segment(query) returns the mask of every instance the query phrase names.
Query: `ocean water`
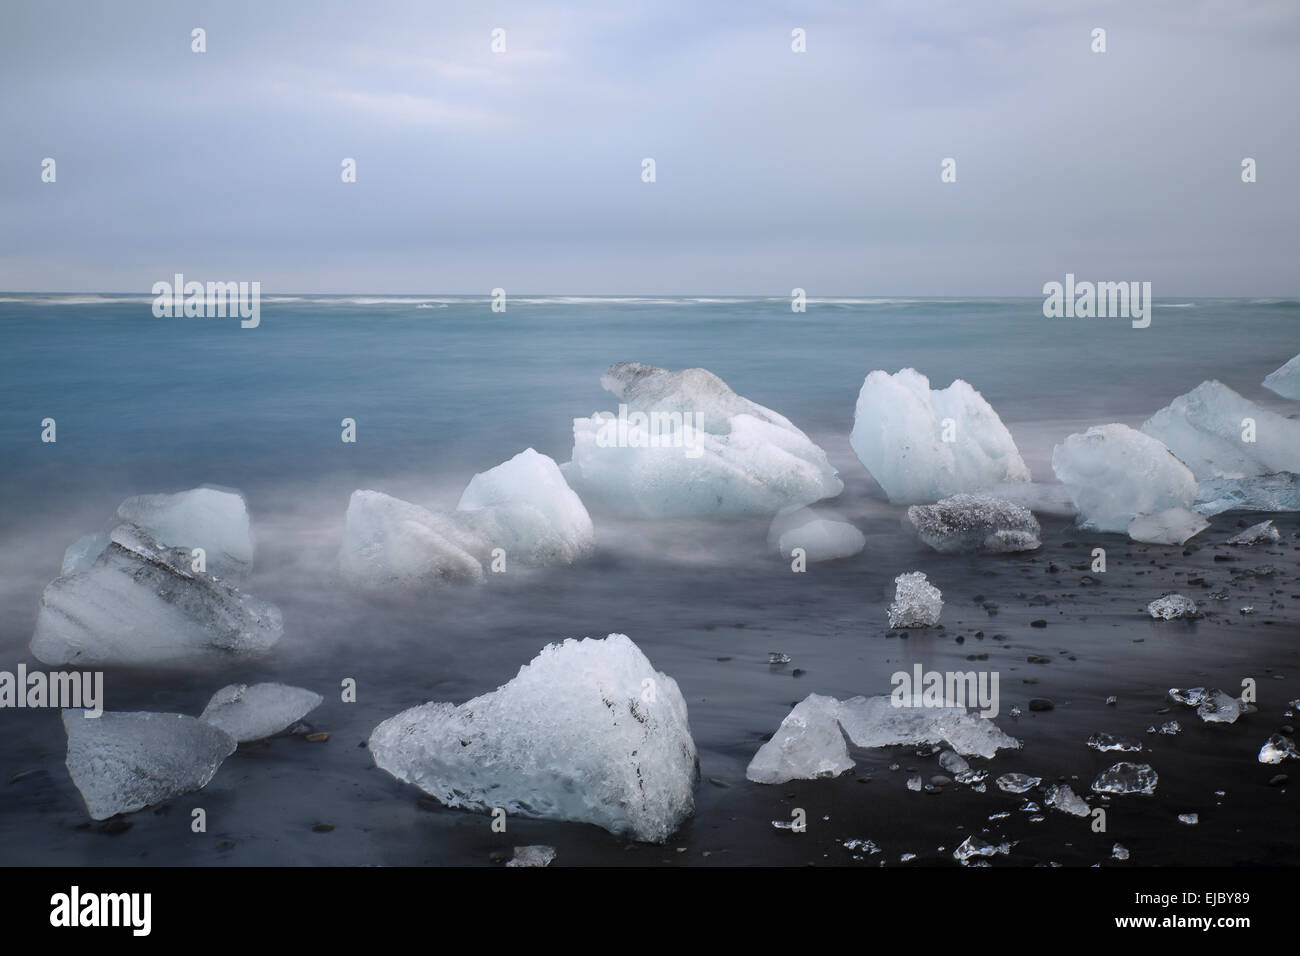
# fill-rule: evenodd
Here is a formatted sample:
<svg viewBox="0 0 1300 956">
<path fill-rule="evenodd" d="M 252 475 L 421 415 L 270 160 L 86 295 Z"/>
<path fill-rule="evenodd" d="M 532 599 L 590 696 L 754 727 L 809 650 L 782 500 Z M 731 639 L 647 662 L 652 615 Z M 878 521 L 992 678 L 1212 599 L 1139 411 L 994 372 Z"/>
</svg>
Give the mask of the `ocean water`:
<svg viewBox="0 0 1300 956">
<path fill-rule="evenodd" d="M 1168 687 L 1215 681 L 1234 689 L 1243 670 L 1282 674 L 1269 690 L 1300 697 L 1294 609 L 1286 609 L 1297 558 L 1288 543 L 1275 585 L 1240 584 L 1267 613 L 1156 631 L 1134 611 L 1209 559 L 1107 539 L 1121 558 L 1104 595 L 1081 595 L 1063 563 L 1080 544 L 1067 519 L 1046 519 L 1043 553 L 994 559 L 929 555 L 913 541 L 847 444 L 857 392 L 868 371 L 915 366 L 940 387 L 960 376 L 980 390 L 1009 426 L 1037 480 L 1049 483 L 1051 445 L 1087 425 L 1116 421 L 1134 425 L 1204 379 L 1216 377 L 1254 401 L 1290 414 L 1296 412 L 1257 383 L 1300 349 L 1300 303 L 1291 300 L 1157 300 L 1149 329 L 1133 329 L 1125 319 L 1044 319 L 1040 299 L 815 299 L 798 315 L 784 298 L 511 297 L 506 313 L 492 313 L 488 297 L 264 296 L 260 328 L 242 329 L 237 318 L 155 319 L 147 296 L 2 295 L 0 306 L 0 669 L 33 662 L 26 650 L 42 588 L 57 575 L 65 546 L 102 523 L 125 496 L 215 484 L 242 489 L 250 504 L 258 553 L 246 590 L 283 608 L 286 636 L 267 659 L 206 673 L 109 673 L 107 707 L 198 713 L 214 689 L 233 680 L 283 680 L 327 695 L 312 721 L 332 735 L 325 745 L 285 739 L 232 756 L 206 790 L 175 802 L 174 814 L 135 813 L 130 831 L 112 836 L 84 829 L 85 812 L 62 767 L 63 736 L 56 712 L 3 712 L 0 776 L 35 772 L 0 796 L 0 863 L 486 863 L 493 847 L 542 842 L 558 846 L 561 862 L 853 862 L 836 838 L 895 836 L 895 849 L 937 859 L 1008 800 L 962 792 L 919 804 L 876 754 L 843 779 L 764 789 L 743 781 L 744 765 L 794 702 L 811 692 L 846 696 L 887 692 L 894 669 L 964 664 L 976 631 L 1005 631 L 992 659 L 1023 670 L 1027 647 L 1061 658 L 1016 690 L 1079 702 L 1024 721 L 1025 750 L 989 767 L 1081 776 L 1081 793 L 1102 758 L 1081 745 L 1091 731 L 1142 734 Z M 452 507 L 469 478 L 528 447 L 567 461 L 573 418 L 616 407 L 598 379 L 616 361 L 711 369 L 740 394 L 783 413 L 826 448 L 847 486 L 833 507 L 868 533 L 866 552 L 800 576 L 763 547 L 765 522 L 619 522 L 597 513 L 598 553 L 580 565 L 482 586 L 374 600 L 340 588 L 333 569 L 350 492 L 371 487 L 432 507 Z M 361 743 L 380 720 L 426 699 L 463 700 L 504 683 L 548 641 L 623 631 L 683 687 L 702 760 L 698 815 L 669 848 L 631 847 L 593 827 L 513 820 L 510 836 L 490 834 L 486 817 L 424 806 L 417 793 L 374 769 Z M 1239 804 L 1216 839 L 1212 792 L 1248 771 L 1271 726 L 1262 721 L 1201 740 L 1202 726 L 1190 726 L 1167 789 L 1203 806 L 1201 833 L 1217 863 L 1295 849 L 1294 807 L 1272 808 L 1275 788 Z M 887 638 L 883 616 L 893 576 L 920 567 L 946 591 L 945 634 Z M 1095 862 L 1103 856 L 1059 819 L 1027 830 L 1025 861 Z M 1146 862 L 1191 863 L 1202 850 L 1163 837 L 1163 803 L 1125 844 L 1148 842 Z M 771 826 L 793 799 L 831 819 L 801 845 Z M 208 809 L 210 833 L 189 833 L 189 806 Z M 341 704 L 336 690 L 345 676 L 358 680 L 358 703 Z M 1204 537 L 1234 531 L 1239 515 L 1224 515 Z M 357 444 L 340 441 L 342 418 L 357 420 Z M 42 419 L 57 420 L 57 444 L 40 442 Z M 795 658 L 786 670 L 767 666 L 771 650 Z M 976 595 L 1002 604 L 993 627 Z M 1052 628 L 1029 631 L 1028 620 L 1048 614 Z M 1118 710 L 1101 704 L 1112 692 L 1125 695 Z M 1245 821 L 1259 840 L 1231 836 Z"/>
</svg>

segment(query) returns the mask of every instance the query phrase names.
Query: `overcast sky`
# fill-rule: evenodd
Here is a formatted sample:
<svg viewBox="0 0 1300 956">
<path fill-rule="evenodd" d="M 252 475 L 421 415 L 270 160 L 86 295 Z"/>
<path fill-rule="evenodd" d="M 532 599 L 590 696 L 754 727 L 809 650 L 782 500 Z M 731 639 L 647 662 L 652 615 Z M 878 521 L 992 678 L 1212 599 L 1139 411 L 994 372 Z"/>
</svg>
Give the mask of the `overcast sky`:
<svg viewBox="0 0 1300 956">
<path fill-rule="evenodd" d="M 1295 0 L 1187 0 L 795 3 L 652 0 L 648 2 L 230 2 L 7 2 L 0 12 L 0 289 L 143 291 L 177 271 L 197 280 L 261 280 L 263 292 L 629 293 L 831 295 L 1039 295 L 1043 284 L 1073 271 L 1080 279 L 1153 281 L 1155 295 L 1293 295 L 1300 291 L 1300 9 Z M 1258 160 L 1258 183 L 1241 183 L 1242 157 Z M 957 183 L 940 183 L 942 158 L 957 159 Z M 206 29 L 207 53 L 191 53 L 192 28 Z M 358 182 L 340 182 L 343 158 L 356 159 Z M 1107 53 L 1091 52 L 1093 27 L 1106 29 Z M 807 53 L 791 52 L 793 28 L 807 30 Z M 41 183 L 43 158 L 56 159 L 57 182 Z M 642 158 L 655 158 L 657 182 L 641 182 Z M 506 53 L 491 52 L 491 31 L 506 30 Z"/>
</svg>

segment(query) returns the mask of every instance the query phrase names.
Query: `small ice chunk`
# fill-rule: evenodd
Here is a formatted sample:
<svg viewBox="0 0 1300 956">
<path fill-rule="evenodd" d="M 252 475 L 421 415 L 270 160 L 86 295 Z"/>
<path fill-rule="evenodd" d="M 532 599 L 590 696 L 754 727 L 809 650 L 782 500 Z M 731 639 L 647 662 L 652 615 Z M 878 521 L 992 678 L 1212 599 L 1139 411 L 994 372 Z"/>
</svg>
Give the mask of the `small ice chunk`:
<svg viewBox="0 0 1300 956">
<path fill-rule="evenodd" d="M 199 719 L 224 730 L 241 743 L 270 737 L 292 726 L 323 702 L 322 696 L 311 691 L 278 683 L 259 683 L 253 685 L 233 684 L 223 687 L 213 695 Z"/>
<path fill-rule="evenodd" d="M 1296 355 L 1264 378 L 1261 384 L 1265 387 L 1284 398 L 1300 401 L 1300 355 Z"/>
<path fill-rule="evenodd" d="M 850 441 L 854 451 L 892 501 L 911 503 L 932 502 L 958 493 L 980 491 L 1002 482 L 1028 482 L 1031 476 L 1008 430 L 990 404 L 968 383 L 958 378 L 946 389 L 931 389 L 929 379 L 914 369 L 906 367 L 893 375 L 878 369 L 867 375 L 858 396 Z"/>
<path fill-rule="evenodd" d="M 865 545 L 865 536 L 854 526 L 846 522 L 822 516 L 810 509 L 802 508 L 781 513 L 772 521 L 768 536 L 769 544 L 785 557 L 790 557 L 794 548 L 802 549 L 808 562 L 812 563 L 846 558 L 860 553 Z"/>
<path fill-rule="evenodd" d="M 546 845 L 531 845 L 514 848 L 513 858 L 506 863 L 506 867 L 546 867 L 556 858 L 557 852 L 554 847 Z"/>
<path fill-rule="evenodd" d="M 1281 512 L 1300 510 L 1300 474 L 1280 473 L 1255 477 L 1205 479 L 1199 485 L 1195 510 L 1204 515 L 1211 516 L 1230 510 Z"/>
<path fill-rule="evenodd" d="M 252 570 L 253 546 L 250 521 L 244 498 L 239 492 L 205 486 L 173 494 L 147 494 L 128 498 L 119 505 L 114 517 L 103 531 L 81 538 L 66 550 L 61 573 L 65 575 L 88 570 L 109 544 L 112 528 L 124 522 L 143 528 L 160 546 L 170 548 L 203 549 L 206 571 L 224 578 L 243 579 Z"/>
<path fill-rule="evenodd" d="M 485 812 L 499 807 L 514 815 L 591 823 L 645 842 L 664 842 L 694 810 L 693 789 L 698 777 L 698 758 L 689 727 L 685 701 L 674 679 L 656 670 L 627 635 L 613 634 L 603 639 L 568 640 L 547 646 L 507 684 L 458 706 L 434 701 L 412 708 L 379 724 L 368 744 L 377 765 L 402 780 L 414 784 L 448 806 Z"/>
<path fill-rule="evenodd" d="M 840 494 L 844 486 L 822 449 L 786 418 L 733 392 L 720 378 L 702 367 L 675 372 L 639 363 L 617 363 L 602 375 L 601 385 L 620 399 L 620 415 L 600 411 L 591 417 L 573 419 L 573 459 L 561 469 L 577 493 L 620 514 L 651 518 L 750 515 L 771 515 Z"/>
<path fill-rule="evenodd" d="M 1174 702 L 1197 708 L 1209 698 L 1209 692 L 1203 687 L 1196 687 L 1188 689 L 1170 688 L 1167 694 Z"/>
<path fill-rule="evenodd" d="M 1078 817 L 1087 817 L 1091 811 L 1086 801 L 1075 793 L 1068 784 L 1055 784 L 1047 787 L 1045 791 L 1044 804 L 1061 812 Z"/>
<path fill-rule="evenodd" d="M 1258 755 L 1258 762 L 1265 764 L 1277 764 L 1286 759 L 1300 759 L 1300 754 L 1292 737 L 1279 734 L 1272 734 L 1261 748 Z"/>
<path fill-rule="evenodd" d="M 1158 775 L 1149 765 L 1129 762 L 1119 762 L 1097 776 L 1092 785 L 1093 792 L 1117 795 L 1136 794 L 1150 795 L 1154 793 L 1158 782 Z"/>
<path fill-rule="evenodd" d="M 1000 553 L 1033 550 L 1040 547 L 1041 527 L 1031 511 L 1020 505 L 985 494 L 959 494 L 944 499 L 933 505 L 913 505 L 906 510 L 908 519 L 922 541 L 937 551 L 950 553 L 968 551 L 979 551 Z"/>
<path fill-rule="evenodd" d="M 1180 733 L 1182 728 L 1179 722 L 1175 720 L 1163 723 L 1158 731 L 1160 735 L 1174 736 Z"/>
<path fill-rule="evenodd" d="M 969 835 L 953 852 L 953 857 L 965 865 L 973 858 L 980 857 L 990 857 L 1009 854 L 1011 846 L 1008 842 L 996 846 L 975 835 Z"/>
<path fill-rule="evenodd" d="M 1112 858 L 1121 861 L 1128 860 L 1130 857 L 1130 851 L 1125 847 L 1119 843 L 1115 843 L 1112 848 Z"/>
<path fill-rule="evenodd" d="M 110 544 L 87 571 L 59 577 L 44 589 L 31 648 L 33 655 L 47 665 L 74 664 L 80 666 L 183 663 L 254 655 L 270 649 L 282 636 L 283 624 L 277 607 L 244 594 L 207 573 L 193 572 L 189 550 L 163 548 L 143 529 L 123 523 L 111 532 Z"/>
<path fill-rule="evenodd" d="M 895 598 L 888 611 L 889 627 L 896 628 L 932 627 L 938 623 L 943 605 L 941 591 L 928 582 L 925 573 L 917 571 L 902 574 L 895 578 L 896 589 Z"/>
<path fill-rule="evenodd" d="M 224 759 L 236 750 L 236 740 L 224 731 L 187 715 L 138 712 L 105 712 L 96 718 L 88 717 L 85 711 L 69 709 L 61 712 L 67 736 L 67 768 L 93 819 L 102 820 L 120 813 L 129 813 L 201 788 L 209 782 Z"/>
<path fill-rule="evenodd" d="M 995 782 L 1001 791 L 1014 794 L 1022 794 L 1041 784 L 1041 778 L 1017 772 L 1000 775 Z"/>
<path fill-rule="evenodd" d="M 1214 690 L 1197 708 L 1197 712 L 1203 721 L 1213 723 L 1234 723 L 1241 714 L 1242 710 L 1240 701 L 1219 690 Z"/>
<path fill-rule="evenodd" d="M 1103 752 L 1119 751 L 1124 752 L 1136 752 L 1142 750 L 1141 742 L 1128 741 L 1116 738 L 1106 733 L 1097 733 L 1089 737 L 1087 744 L 1090 748 Z"/>
<path fill-rule="evenodd" d="M 1153 619 L 1166 621 L 1181 618 L 1192 618 L 1198 615 L 1195 603 L 1190 599 L 1180 594 L 1174 593 L 1163 596 L 1149 603 L 1146 610 Z"/>
<path fill-rule="evenodd" d="M 1234 536 L 1228 539 L 1227 543 L 1231 545 L 1252 545 L 1260 543 L 1277 543 L 1281 541 L 1281 536 L 1272 519 L 1269 519 L 1251 526 Z"/>
<path fill-rule="evenodd" d="M 908 779 L 906 785 L 910 791 L 920 792 L 923 787 L 922 777 L 918 774 Z"/>
<path fill-rule="evenodd" d="M 1209 522 L 1197 513 L 1181 507 L 1171 508 L 1154 515 L 1137 515 L 1128 526 L 1127 532 L 1131 539 L 1144 543 L 1157 544 L 1180 545 L 1209 527 Z"/>
<path fill-rule="evenodd" d="M 1194 502 L 1198 484 L 1191 470 L 1158 440 L 1122 424 L 1108 424 L 1089 428 L 1086 432 L 1071 435 L 1053 449 L 1052 467 L 1059 480 L 1063 483 L 1079 511 L 1078 523 L 1085 529 L 1107 532 L 1126 532 L 1137 515 L 1153 515 L 1174 508 L 1187 508 Z"/>
<path fill-rule="evenodd" d="M 1182 813 L 1178 814 L 1178 820 L 1182 823 L 1189 825 L 1196 825 L 1200 821 L 1197 813 L 1191 812 L 1193 813 Z"/>
<path fill-rule="evenodd" d="M 1159 440 L 1191 469 L 1198 479 L 1229 478 L 1266 475 L 1281 472 L 1300 472 L 1300 421 L 1290 419 L 1257 405 L 1216 380 L 1208 380 L 1176 399 L 1143 423 L 1142 432 Z M 1247 418 L 1253 422 L 1253 441 L 1243 441 L 1243 422 Z"/>
<path fill-rule="evenodd" d="M 746 778 L 757 783 L 778 784 L 794 779 L 813 779 L 836 776 L 854 767 L 854 762 L 849 756 L 843 733 L 838 722 L 840 702 L 834 698 L 811 693 L 785 717 L 771 739 L 764 743 L 746 769 Z"/>
<path fill-rule="evenodd" d="M 954 775 L 967 774 L 970 770 L 970 765 L 965 759 L 955 752 L 951 750 L 945 750 L 940 754 L 939 761 L 941 767 L 945 770 Z"/>
</svg>

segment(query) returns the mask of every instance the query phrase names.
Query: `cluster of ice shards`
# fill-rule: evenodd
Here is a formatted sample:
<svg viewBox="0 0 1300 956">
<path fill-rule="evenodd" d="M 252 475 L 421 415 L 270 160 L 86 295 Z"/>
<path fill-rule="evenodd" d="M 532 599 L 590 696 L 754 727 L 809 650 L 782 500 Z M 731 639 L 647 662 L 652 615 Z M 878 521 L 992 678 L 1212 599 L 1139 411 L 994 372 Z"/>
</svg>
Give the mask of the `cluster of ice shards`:
<svg viewBox="0 0 1300 956">
<path fill-rule="evenodd" d="M 470 480 L 454 513 L 437 513 L 376 491 L 358 489 L 350 499 L 339 562 L 344 577 L 357 586 L 375 590 L 460 581 L 482 581 L 486 567 L 500 556 L 509 568 L 515 564 L 527 567 L 571 563 L 594 548 L 594 531 L 591 519 L 577 494 L 568 486 L 555 461 L 530 449 Z"/>
<path fill-rule="evenodd" d="M 856 697 L 844 701 L 811 693 L 788 714 L 770 740 L 759 749 L 747 768 L 746 777 L 755 782 L 773 784 L 795 779 L 812 779 L 837 776 L 855 765 L 848 752 L 845 736 L 857 747 L 874 748 L 902 745 L 913 746 L 946 744 L 957 755 L 993 757 L 999 749 L 1019 748 L 1020 742 L 1004 733 L 992 720 L 967 711 L 966 707 L 899 706 L 892 696 Z"/>
</svg>

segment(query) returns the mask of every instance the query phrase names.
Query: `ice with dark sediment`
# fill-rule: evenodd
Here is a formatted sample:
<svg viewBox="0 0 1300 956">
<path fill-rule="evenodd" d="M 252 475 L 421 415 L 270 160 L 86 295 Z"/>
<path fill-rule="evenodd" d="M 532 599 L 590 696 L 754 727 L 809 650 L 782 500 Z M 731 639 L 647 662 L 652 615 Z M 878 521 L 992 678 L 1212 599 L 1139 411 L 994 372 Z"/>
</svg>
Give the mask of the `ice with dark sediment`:
<svg viewBox="0 0 1300 956">
<path fill-rule="evenodd" d="M 1267 388 L 1284 398 L 1300 401 L 1300 355 L 1296 355 L 1277 369 L 1267 375 L 1261 383 L 1263 387 Z"/>
<path fill-rule="evenodd" d="M 1251 526 L 1228 539 L 1227 543 L 1231 545 L 1247 546 L 1262 543 L 1280 543 L 1281 536 L 1272 519 L 1269 519 Z"/>
<path fill-rule="evenodd" d="M 1252 477 L 1284 472 L 1300 472 L 1300 421 L 1289 419 L 1248 400 L 1219 381 L 1209 380 L 1175 399 L 1143 424 L 1142 431 L 1162 442 L 1189 467 L 1198 479 Z M 1251 438 L 1243 438 L 1246 429 L 1250 430 Z"/>
<path fill-rule="evenodd" d="M 1200 513 L 1209 516 L 1232 510 L 1272 512 L 1300 511 L 1300 474 L 1284 472 L 1275 474 L 1237 478 L 1221 478 L 1205 479 L 1200 482 L 1194 509 Z"/>
<path fill-rule="evenodd" d="M 163 547 L 140 527 L 123 523 L 112 530 L 109 544 L 88 570 L 59 577 L 44 589 L 31 646 L 32 655 L 47 665 L 74 664 L 78 666 L 189 663 L 253 656 L 269 650 L 282 636 L 283 624 L 278 608 L 245 594 L 206 572 L 193 571 L 190 550 Z"/>
<path fill-rule="evenodd" d="M 1177 507 L 1168 509 L 1153 515 L 1138 515 L 1128 525 L 1127 532 L 1130 538 L 1141 543 L 1157 544 L 1180 545 L 1209 527 L 1209 522 L 1199 514 L 1186 508 Z"/>
<path fill-rule="evenodd" d="M 888 620 L 890 628 L 909 628 L 932 627 L 938 623 L 943 605 L 941 591 L 929 583 L 924 572 L 916 571 L 902 574 L 895 579 L 895 597 L 888 610 Z"/>
<path fill-rule="evenodd" d="M 1150 602 L 1147 607 L 1148 614 L 1154 619 L 1165 621 L 1183 618 L 1193 618 L 1197 616 L 1197 608 L 1195 602 L 1181 594 L 1172 593 Z"/>
<path fill-rule="evenodd" d="M 981 394 L 960 378 L 944 389 L 932 389 L 928 378 L 914 369 L 905 367 L 894 375 L 878 369 L 867 375 L 858 396 L 850 441 L 855 453 L 892 501 L 904 503 L 933 502 L 958 493 L 980 491 L 1003 482 L 1028 482 L 1031 476 L 1008 429 Z"/>
<path fill-rule="evenodd" d="M 223 730 L 192 717 L 176 714 L 133 712 L 105 712 L 93 719 L 81 710 L 64 710 L 62 715 L 67 737 L 66 766 L 93 819 L 102 820 L 120 813 L 129 813 L 205 787 L 226 757 L 236 750 L 236 740 Z"/>
<path fill-rule="evenodd" d="M 1053 449 L 1052 467 L 1078 509 L 1078 525 L 1089 530 L 1126 533 L 1131 523 L 1140 515 L 1156 515 L 1173 508 L 1188 508 L 1196 498 L 1197 482 L 1191 470 L 1157 439 L 1122 424 L 1108 424 L 1089 428 L 1086 432 L 1072 434 Z"/>
<path fill-rule="evenodd" d="M 1030 510 L 1018 504 L 988 495 L 963 493 L 946 498 L 932 505 L 914 505 L 908 508 L 906 516 L 920 539 L 936 551 L 948 553 L 975 551 L 998 553 L 1034 550 L 1040 547 L 1041 526 Z"/>
<path fill-rule="evenodd" d="M 243 495 L 236 491 L 204 486 L 173 494 L 148 494 L 131 497 L 123 501 L 103 530 L 78 539 L 65 551 L 61 574 L 66 575 L 88 570 L 108 546 L 113 528 L 124 523 L 141 527 L 162 547 L 188 549 L 203 548 L 206 570 L 219 577 L 241 580 L 252 570 L 253 546 L 250 520 Z"/>
<path fill-rule="evenodd" d="M 800 508 L 784 511 L 776 516 L 769 527 L 768 545 L 786 557 L 791 557 L 795 548 L 801 549 L 808 562 L 813 563 L 850 557 L 862 551 L 866 540 L 861 531 L 849 523 L 808 508 Z"/>
<path fill-rule="evenodd" d="M 1150 795 L 1154 793 L 1158 783 L 1158 775 L 1150 765 L 1130 762 L 1118 762 L 1095 778 L 1091 788 L 1094 792 L 1115 795 L 1126 795 L 1133 794 Z"/>
<path fill-rule="evenodd" d="M 349 502 L 339 566 L 344 578 L 360 588 L 379 590 L 481 580 L 499 557 L 507 568 L 570 564 L 594 549 L 594 528 L 588 512 L 553 460 L 529 448 L 502 464 L 472 478 L 453 512 L 436 512 L 373 490 L 355 490 Z"/>
<path fill-rule="evenodd" d="M 592 823 L 614 833 L 647 842 L 664 842 L 693 812 L 698 760 L 683 697 L 674 679 L 656 670 L 627 635 L 612 634 L 603 639 L 568 640 L 547 646 L 508 683 L 459 706 L 437 701 L 416 706 L 382 722 L 371 735 L 368 745 L 377 765 L 399 779 L 417 786 L 449 807 L 487 812 L 499 807 L 512 815 Z"/>
<path fill-rule="evenodd" d="M 232 684 L 219 689 L 212 697 L 202 713 L 200 719 L 229 733 L 240 743 L 264 739 L 288 729 L 321 704 L 323 697 L 312 691 L 278 683 L 260 683 L 252 685 Z"/>
<path fill-rule="evenodd" d="M 844 486 L 823 450 L 783 415 L 736 394 L 720 377 L 703 368 L 674 371 L 637 363 L 616 363 L 603 374 L 600 384 L 620 400 L 620 415 L 604 412 L 573 420 L 573 458 L 562 467 L 564 475 L 583 498 L 622 515 L 648 518 L 771 515 L 838 495 Z"/>
</svg>

